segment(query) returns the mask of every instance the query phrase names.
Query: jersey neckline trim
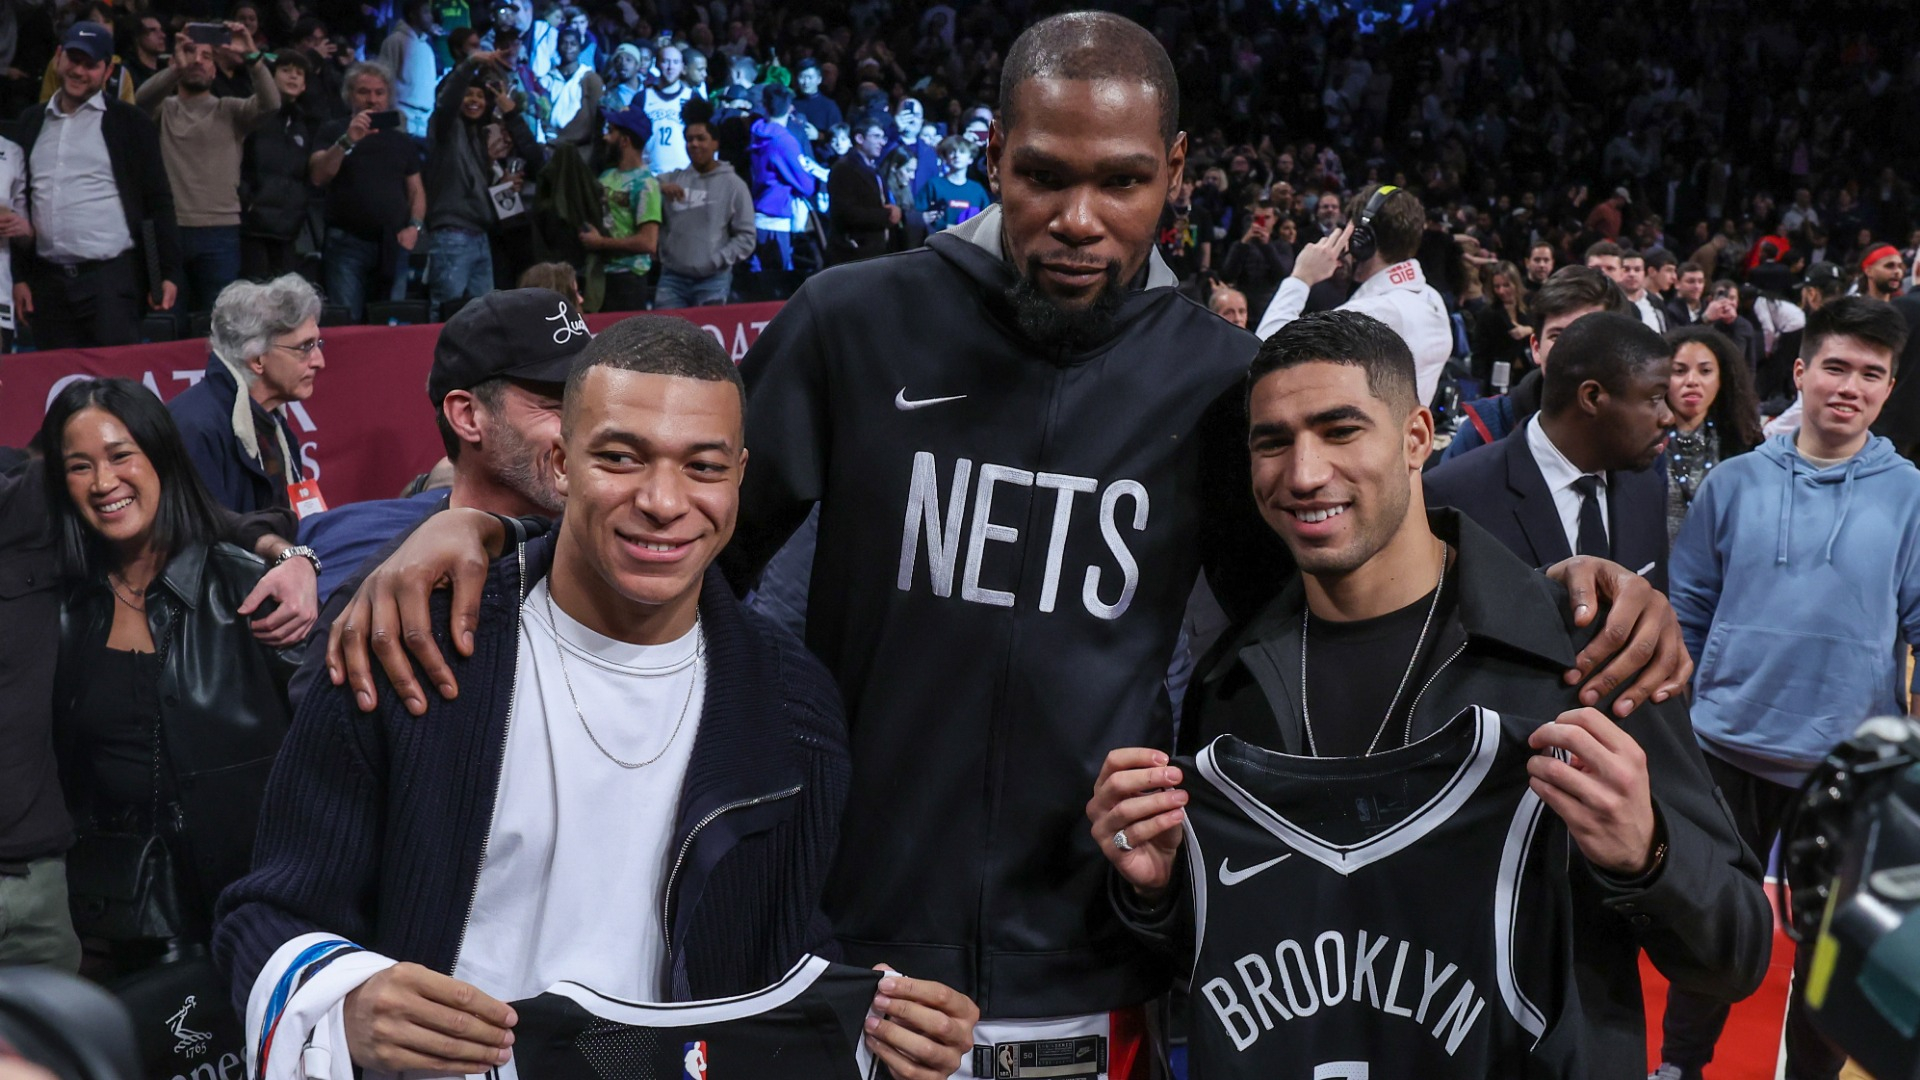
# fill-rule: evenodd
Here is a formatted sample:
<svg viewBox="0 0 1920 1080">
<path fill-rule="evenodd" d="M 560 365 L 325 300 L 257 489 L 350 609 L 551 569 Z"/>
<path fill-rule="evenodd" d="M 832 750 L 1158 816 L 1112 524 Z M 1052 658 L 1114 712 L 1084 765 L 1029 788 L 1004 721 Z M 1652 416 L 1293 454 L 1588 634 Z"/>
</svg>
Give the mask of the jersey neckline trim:
<svg viewBox="0 0 1920 1080">
<path fill-rule="evenodd" d="M 828 969 L 830 962 L 823 958 L 809 954 L 803 956 L 779 981 L 764 989 L 733 997 L 690 1002 L 668 1003 L 636 1003 L 614 998 L 576 982 L 563 981 L 550 986 L 545 993 L 568 998 L 597 1017 L 631 1026 L 678 1027 L 714 1024 L 746 1019 L 788 1004 L 809 990 Z"/>
<path fill-rule="evenodd" d="M 1474 743 L 1458 769 L 1437 794 L 1393 827 L 1363 841 L 1347 845 L 1329 844 L 1271 809 L 1224 772 L 1215 752 L 1230 740 L 1260 754 L 1288 760 L 1289 765 L 1325 760 L 1264 750 L 1225 734 L 1218 737 L 1196 756 L 1196 769 L 1252 820 L 1288 846 L 1344 876 L 1389 857 L 1419 841 L 1454 814 L 1472 796 L 1493 767 L 1499 744 L 1500 716 L 1492 710 L 1471 705 L 1430 736 L 1390 755 L 1421 749 L 1421 743 L 1447 736 L 1462 721 L 1474 724 Z"/>
</svg>

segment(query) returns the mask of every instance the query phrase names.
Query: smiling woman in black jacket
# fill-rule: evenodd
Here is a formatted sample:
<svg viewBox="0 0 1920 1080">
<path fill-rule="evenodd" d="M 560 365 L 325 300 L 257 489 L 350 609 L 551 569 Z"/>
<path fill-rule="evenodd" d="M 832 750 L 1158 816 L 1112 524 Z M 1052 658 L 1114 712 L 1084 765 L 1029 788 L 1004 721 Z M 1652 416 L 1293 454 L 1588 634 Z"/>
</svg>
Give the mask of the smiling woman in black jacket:
<svg viewBox="0 0 1920 1080">
<path fill-rule="evenodd" d="M 49 408 L 39 438 L 49 457 L 48 498 L 64 580 L 54 724 L 65 789 L 80 837 L 69 859 L 76 927 L 115 972 L 130 973 L 183 946 L 205 946 L 217 893 L 248 868 L 262 791 L 288 723 L 283 692 L 296 658 L 257 643 L 245 617 L 236 613 L 265 569 L 257 557 L 218 541 L 219 512 L 194 472 L 168 411 L 145 388 L 126 379 L 75 382 Z M 125 882 L 151 881 L 151 903 L 129 903 Z"/>
</svg>

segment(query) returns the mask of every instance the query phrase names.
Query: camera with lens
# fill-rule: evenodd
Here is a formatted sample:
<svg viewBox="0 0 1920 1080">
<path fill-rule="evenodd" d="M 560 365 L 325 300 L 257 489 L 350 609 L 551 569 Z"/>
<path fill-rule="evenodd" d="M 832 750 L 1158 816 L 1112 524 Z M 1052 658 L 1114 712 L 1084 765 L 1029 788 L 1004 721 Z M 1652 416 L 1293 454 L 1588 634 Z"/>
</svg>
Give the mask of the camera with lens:
<svg viewBox="0 0 1920 1080">
<path fill-rule="evenodd" d="M 1783 874 L 1789 888 L 1781 893 L 1781 916 L 1790 936 L 1812 954 L 1802 991 L 1816 1026 L 1878 1080 L 1920 1079 L 1920 720 L 1884 717 L 1867 721 L 1829 754 L 1797 795 L 1782 831 Z"/>
</svg>

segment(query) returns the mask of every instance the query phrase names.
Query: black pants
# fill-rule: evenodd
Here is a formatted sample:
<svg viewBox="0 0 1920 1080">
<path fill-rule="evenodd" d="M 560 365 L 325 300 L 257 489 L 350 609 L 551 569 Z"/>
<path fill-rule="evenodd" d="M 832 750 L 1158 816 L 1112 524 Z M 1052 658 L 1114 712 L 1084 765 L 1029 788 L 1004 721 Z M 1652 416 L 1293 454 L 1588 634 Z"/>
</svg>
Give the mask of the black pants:
<svg viewBox="0 0 1920 1080">
<path fill-rule="evenodd" d="M 31 284 L 33 311 L 25 315 L 36 349 L 113 346 L 140 343 L 143 300 L 133 255 L 124 254 L 114 259 L 84 265 L 71 275 L 59 268 L 37 274 Z"/>
<path fill-rule="evenodd" d="M 297 251 L 297 241 L 291 237 L 286 239 L 257 235 L 243 235 L 241 239 L 241 277 L 248 280 L 263 281 L 299 271 L 300 257 Z"/>
<path fill-rule="evenodd" d="M 1733 815 L 1736 830 L 1764 864 L 1796 790 L 1754 776 L 1708 753 L 1703 756 Z M 1674 990 L 1669 993 L 1664 1019 L 1661 1061 L 1695 1071 L 1710 1062 L 1729 1015 L 1732 1003 Z M 1836 1080 L 1847 1057 L 1816 1031 L 1802 997 L 1813 949 L 1796 949 L 1793 991 L 1789 1001 L 1786 1028 L 1786 1080 Z"/>
<path fill-rule="evenodd" d="M 605 284 L 601 312 L 637 312 L 646 310 L 651 291 L 647 285 L 644 276 L 628 272 L 604 274 Z"/>
</svg>

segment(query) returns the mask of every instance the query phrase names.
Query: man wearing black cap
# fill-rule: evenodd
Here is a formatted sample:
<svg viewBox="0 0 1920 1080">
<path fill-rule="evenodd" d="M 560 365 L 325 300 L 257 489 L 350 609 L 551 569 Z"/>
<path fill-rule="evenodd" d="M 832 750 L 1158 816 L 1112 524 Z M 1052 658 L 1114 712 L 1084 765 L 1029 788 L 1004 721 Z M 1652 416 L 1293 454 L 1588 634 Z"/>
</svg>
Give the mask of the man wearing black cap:
<svg viewBox="0 0 1920 1080">
<path fill-rule="evenodd" d="M 32 107 L 20 118 L 18 143 L 28 151 L 28 182 L 34 243 L 23 249 L 23 274 L 14 288 L 14 309 L 30 326 L 39 349 L 133 344 L 141 339 L 141 296 L 158 293 L 157 307 L 172 309 L 183 274 L 173 200 L 155 124 L 136 108 L 101 92 L 112 69 L 112 32 L 100 23 L 76 22 L 68 31 L 54 63 L 60 88 L 46 104 Z"/>
<path fill-rule="evenodd" d="M 299 541 L 315 550 L 327 571 L 319 583 L 323 603 L 337 592 L 342 605 L 357 585 L 362 560 L 403 540 L 428 515 L 450 507 L 469 507 L 509 517 L 557 514 L 562 503 L 543 464 L 545 453 L 558 434 L 562 391 L 570 362 L 592 338 L 572 301 L 551 290 L 535 288 L 489 292 L 461 309 L 441 330 L 426 387 L 439 433 L 454 470 L 453 487 L 408 498 L 354 503 L 306 519 Z M 293 691 L 297 702 L 310 673 L 303 672 Z"/>
<path fill-rule="evenodd" d="M 663 214 L 659 181 L 648 167 L 645 149 L 651 137 L 651 123 L 643 106 L 631 106 L 609 116 L 604 140 L 611 151 L 612 163 L 598 176 L 606 207 L 606 233 L 590 226 L 580 236 L 586 250 L 605 254 L 603 299 L 596 311 L 637 311 L 646 309 L 648 297 L 645 281 L 657 249 Z"/>
</svg>

